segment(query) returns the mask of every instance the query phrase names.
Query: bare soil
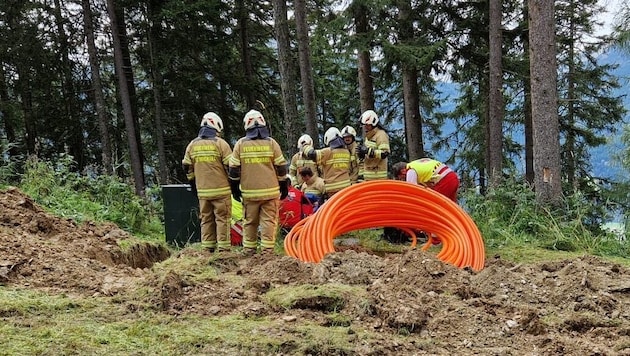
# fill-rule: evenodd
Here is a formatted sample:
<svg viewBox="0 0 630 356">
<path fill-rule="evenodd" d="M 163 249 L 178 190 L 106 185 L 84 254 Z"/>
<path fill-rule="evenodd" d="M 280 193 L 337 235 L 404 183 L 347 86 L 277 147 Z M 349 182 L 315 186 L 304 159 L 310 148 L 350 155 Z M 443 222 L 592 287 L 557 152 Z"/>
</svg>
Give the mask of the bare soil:
<svg viewBox="0 0 630 356">
<path fill-rule="evenodd" d="M 0 192 L 0 285 L 31 289 L 53 293 L 69 293 L 90 296 L 119 297 L 139 286 L 151 287 L 155 291 L 150 302 L 161 312 L 173 315 L 188 314 L 219 316 L 229 315 L 260 316 L 296 323 L 308 321 L 333 326 L 330 304 L 335 303 L 335 312 L 346 317 L 348 330 L 368 330 L 376 336 L 367 340 L 357 340 L 353 354 L 362 355 L 405 354 L 473 355 L 630 355 L 630 271 L 626 267 L 591 256 L 536 264 L 514 264 L 494 255 L 488 258 L 485 268 L 479 272 L 454 267 L 436 259 L 434 253 L 414 250 L 405 253 L 379 256 L 367 250 L 347 248 L 329 255 L 319 264 L 304 263 L 288 256 L 270 255 L 243 256 L 235 251 L 211 258 L 198 249 L 188 248 L 177 251 L 142 242 L 123 251 L 117 242 L 131 237 L 113 224 L 79 224 L 50 215 L 15 187 Z M 341 303 L 325 298 L 300 300 L 289 310 L 268 305 L 261 296 L 274 288 L 304 285 L 322 285 L 331 283 L 357 286 L 365 290 L 367 299 L 348 296 Z M 166 259 L 207 256 L 219 273 L 211 283 L 197 282 L 188 275 L 174 272 L 157 274 L 154 267 Z M 347 354 L 339 350 L 313 350 L 312 354 Z"/>
</svg>

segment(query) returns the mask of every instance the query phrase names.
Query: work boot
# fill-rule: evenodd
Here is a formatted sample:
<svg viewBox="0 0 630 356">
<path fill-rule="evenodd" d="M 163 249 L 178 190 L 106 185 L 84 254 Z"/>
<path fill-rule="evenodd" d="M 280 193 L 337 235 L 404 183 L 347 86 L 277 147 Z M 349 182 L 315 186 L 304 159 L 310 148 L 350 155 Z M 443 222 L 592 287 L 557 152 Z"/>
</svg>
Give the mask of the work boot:
<svg viewBox="0 0 630 356">
<path fill-rule="evenodd" d="M 249 257 L 255 255 L 256 251 L 256 249 L 252 248 L 244 248 L 242 252 L 244 256 Z"/>
<path fill-rule="evenodd" d="M 261 255 L 267 256 L 271 256 L 275 255 L 275 250 L 274 252 L 273 248 L 265 248 L 261 250 Z"/>
<path fill-rule="evenodd" d="M 215 252 L 215 248 L 213 247 L 206 247 L 205 250 L 206 252 L 213 253 Z"/>
</svg>

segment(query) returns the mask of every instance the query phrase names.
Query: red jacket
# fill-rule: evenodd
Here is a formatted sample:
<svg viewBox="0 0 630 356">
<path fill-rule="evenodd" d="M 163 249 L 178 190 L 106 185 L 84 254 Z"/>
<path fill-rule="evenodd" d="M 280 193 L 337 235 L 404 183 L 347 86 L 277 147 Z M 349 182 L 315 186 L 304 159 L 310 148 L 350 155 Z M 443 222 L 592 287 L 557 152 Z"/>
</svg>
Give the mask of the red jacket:
<svg viewBox="0 0 630 356">
<path fill-rule="evenodd" d="M 285 228 L 291 228 L 297 224 L 300 220 L 313 213 L 313 206 L 303 193 L 291 185 L 289 188 L 287 197 L 281 201 L 279 212 L 279 225 Z"/>
</svg>

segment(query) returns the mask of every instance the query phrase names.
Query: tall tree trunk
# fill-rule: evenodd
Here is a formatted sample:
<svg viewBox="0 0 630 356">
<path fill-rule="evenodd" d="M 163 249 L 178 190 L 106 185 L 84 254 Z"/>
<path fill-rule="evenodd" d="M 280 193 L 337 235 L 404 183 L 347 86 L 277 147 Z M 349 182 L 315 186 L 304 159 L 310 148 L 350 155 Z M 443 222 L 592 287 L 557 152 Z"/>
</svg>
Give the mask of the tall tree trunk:
<svg viewBox="0 0 630 356">
<path fill-rule="evenodd" d="M 420 114 L 419 103 L 418 74 L 418 70 L 414 64 L 406 63 L 402 63 L 402 74 L 403 94 L 404 108 L 405 128 L 408 156 L 409 161 L 421 158 L 424 154 L 422 132 L 422 118 Z M 399 12 L 399 29 L 400 39 L 403 45 L 406 45 L 414 39 L 413 23 L 410 18 L 412 13 L 412 6 L 409 0 L 397 1 Z"/>
<path fill-rule="evenodd" d="M 559 123 L 557 108 L 557 79 L 555 35 L 554 2 L 547 0 L 528 0 L 529 5 L 530 51 L 530 59 L 533 133 L 534 145 L 534 172 L 535 182 L 534 186 L 538 203 L 555 205 L 560 204 L 562 196 L 560 165 Z"/>
<path fill-rule="evenodd" d="M 92 89 L 98 121 L 99 132 L 101 141 L 101 153 L 103 170 L 105 174 L 110 175 L 114 173 L 113 169 L 111 141 L 109 131 L 109 120 L 106 111 L 106 105 L 104 97 L 96 46 L 94 33 L 93 18 L 89 0 L 82 0 L 83 15 L 88 55 L 92 79 Z"/>
<path fill-rule="evenodd" d="M 361 113 L 366 110 L 375 109 L 375 102 L 371 68 L 370 49 L 368 12 L 370 10 L 365 5 L 356 0 L 354 2 L 354 18 L 356 29 L 356 35 L 359 39 L 361 45 L 358 49 L 358 76 Z"/>
<path fill-rule="evenodd" d="M 567 183 L 569 187 L 577 188 L 576 175 L 577 160 L 575 156 L 576 152 L 576 137 L 574 129 L 575 125 L 575 102 L 576 98 L 575 89 L 576 84 L 575 71 L 575 22 L 571 19 L 569 20 L 568 57 L 567 59 L 568 67 L 567 99 L 567 109 L 566 132 L 565 147 L 564 151 Z M 571 3 L 572 10 L 575 11 L 575 6 Z"/>
<path fill-rule="evenodd" d="M 30 85 L 31 79 L 29 75 L 30 69 L 25 67 L 25 63 L 19 62 L 16 69 L 19 78 L 16 84 L 17 92 L 20 99 L 20 104 L 22 111 L 26 135 L 26 143 L 27 155 L 38 155 L 39 147 L 37 147 L 37 139 L 38 135 L 33 115 L 33 108 L 32 91 Z"/>
<path fill-rule="evenodd" d="M 480 118 L 483 125 L 484 142 L 480 146 L 480 151 L 479 155 L 484 158 L 478 160 L 479 182 L 480 193 L 485 195 L 488 187 L 488 162 L 489 158 L 488 156 L 489 148 L 488 150 L 489 140 L 489 101 L 490 97 L 489 92 L 489 81 L 488 74 L 483 71 L 478 72 L 479 92 L 479 97 L 481 109 L 479 112 Z"/>
<path fill-rule="evenodd" d="M 129 151 L 130 163 L 134 180 L 135 191 L 138 196 L 144 196 L 144 178 L 143 167 L 139 147 L 138 136 L 133 116 L 133 112 L 128 85 L 127 77 L 125 75 L 123 53 L 119 31 L 119 25 L 114 0 L 107 0 L 107 4 L 108 12 L 112 28 L 112 34 L 116 75 L 119 87 L 119 98 L 121 101 L 129 147 Z"/>
<path fill-rule="evenodd" d="M 422 133 L 422 118 L 419 109 L 419 93 L 417 80 L 417 71 L 413 66 L 403 65 L 402 73 L 403 87 L 403 96 L 404 104 L 406 137 L 408 153 L 408 160 L 410 161 L 421 158 L 424 154 Z"/>
<path fill-rule="evenodd" d="M 293 144 L 297 139 L 295 131 L 295 125 L 298 115 L 296 97 L 295 95 L 296 91 L 295 71 L 292 64 L 293 60 L 291 55 L 286 3 L 286 0 L 273 0 L 274 22 L 274 27 L 278 49 L 278 60 L 281 79 L 281 87 L 285 117 L 284 118 L 284 128 L 287 142 L 293 147 Z M 313 137 L 314 142 L 317 136 Z"/>
<path fill-rule="evenodd" d="M 504 106 L 502 86 L 503 85 L 502 62 L 502 31 L 501 27 L 502 15 L 502 0 L 489 0 L 489 96 L 488 125 L 488 138 L 486 146 L 488 160 L 486 164 L 488 176 L 488 184 L 490 188 L 497 186 L 501 180 L 502 172 L 503 150 L 503 134 L 502 130 L 504 111 Z"/>
<path fill-rule="evenodd" d="M 165 151 L 164 132 L 162 118 L 162 104 L 161 89 L 163 84 L 163 80 L 159 58 L 160 48 L 158 47 L 161 42 L 160 40 L 161 26 L 159 20 L 156 21 L 157 14 L 159 13 L 159 2 L 149 2 L 149 10 L 150 28 L 148 34 L 149 57 L 153 87 L 154 116 L 155 130 L 154 134 L 156 139 L 158 155 L 158 162 L 159 168 L 158 170 L 160 183 L 165 184 L 169 182 L 169 172 Z"/>
<path fill-rule="evenodd" d="M 249 22 L 249 13 L 244 3 L 244 0 L 237 0 L 236 2 L 238 23 L 240 42 L 240 52 L 245 82 L 248 83 L 254 83 L 255 81 L 254 72 L 251 59 L 251 53 L 249 45 L 249 34 L 248 30 Z M 248 109 L 254 108 L 256 102 L 256 98 L 254 93 L 249 86 L 246 86 L 244 95 Z"/>
<path fill-rule="evenodd" d="M 310 47 L 305 0 L 294 0 L 295 8 L 296 30 L 298 43 L 300 70 L 302 92 L 306 122 L 306 132 L 313 138 L 313 142 L 317 147 L 319 144 L 315 97 L 312 71 Z"/>
<path fill-rule="evenodd" d="M 9 113 L 8 107 L 11 99 L 9 95 L 6 79 L 6 74 L 3 66 L 0 66 L 0 117 L 3 122 L 3 126 L 7 141 L 10 145 L 6 148 L 9 158 L 15 158 L 18 156 L 19 152 L 18 146 L 13 144 L 17 141 L 16 129 L 13 120 L 13 115 Z M 1 150 L 0 153 L 5 154 Z"/>
<path fill-rule="evenodd" d="M 133 121 L 135 130 L 140 162 L 141 166 L 144 167 L 144 156 L 139 119 L 136 90 L 130 51 L 128 38 L 126 30 L 126 24 L 124 7 L 122 5 L 115 8 L 117 21 L 117 26 L 116 26 L 119 36 L 122 56 L 124 76 L 127 82 L 127 86 Z"/>
<path fill-rule="evenodd" d="M 33 105 L 31 84 L 31 73 L 32 71 L 27 62 L 18 58 L 15 62 L 15 70 L 17 74 L 17 79 L 14 84 L 15 92 L 15 99 L 22 111 L 22 121 L 24 124 L 25 136 L 26 156 L 37 155 L 37 127 L 34 122 L 33 113 Z M 24 4 L 24 2 L 15 1 L 9 8 L 15 10 L 7 13 L 6 27 L 9 32 L 15 32 L 19 33 L 23 31 L 21 20 L 23 16 L 19 4 Z M 4 77 L 6 75 L 4 65 L 2 65 L 3 83 L 7 83 Z"/>
<path fill-rule="evenodd" d="M 521 38 L 523 42 L 525 66 L 524 67 L 523 83 L 524 91 L 524 105 L 523 109 L 524 115 L 525 155 L 525 179 L 532 187 L 534 183 L 533 156 L 533 140 L 532 117 L 531 94 L 531 84 L 529 44 L 529 26 L 524 26 L 526 29 Z M 523 18 L 528 21 L 529 14 L 527 1 L 525 1 L 523 5 Z"/>
<path fill-rule="evenodd" d="M 69 42 L 64 27 L 65 20 L 62 15 L 61 9 L 66 6 L 62 4 L 60 0 L 53 0 L 54 8 L 53 10 L 57 32 L 57 38 L 59 46 L 59 57 L 62 68 L 63 106 L 65 115 L 67 119 L 66 125 L 64 129 L 64 136 L 67 138 L 64 143 L 77 164 L 79 171 L 85 166 L 84 153 L 83 126 L 78 117 L 79 108 L 75 100 L 77 94 L 75 89 L 72 71 L 72 62 L 69 57 Z"/>
</svg>

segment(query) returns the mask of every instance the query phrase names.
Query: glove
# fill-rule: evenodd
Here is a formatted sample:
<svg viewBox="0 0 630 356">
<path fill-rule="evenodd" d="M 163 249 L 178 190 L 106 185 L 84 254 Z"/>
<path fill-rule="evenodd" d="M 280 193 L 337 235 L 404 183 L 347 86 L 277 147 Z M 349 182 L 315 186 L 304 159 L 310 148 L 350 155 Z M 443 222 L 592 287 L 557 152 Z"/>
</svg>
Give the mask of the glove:
<svg viewBox="0 0 630 356">
<path fill-rule="evenodd" d="M 300 149 L 301 155 L 302 157 L 308 159 L 314 159 L 315 157 L 315 151 L 312 145 L 305 145 Z"/>
<path fill-rule="evenodd" d="M 356 147 L 356 152 L 357 156 L 361 159 L 364 159 L 368 153 L 369 152 L 369 148 L 363 145 L 361 145 Z"/>
<path fill-rule="evenodd" d="M 233 197 L 236 201 L 241 202 L 241 195 L 240 184 L 240 180 L 234 180 L 230 179 L 230 186 L 232 194 Z"/>
<path fill-rule="evenodd" d="M 281 200 L 285 199 L 288 195 L 288 182 L 287 180 L 286 180 L 279 181 L 280 198 Z"/>
<path fill-rule="evenodd" d="M 191 192 L 196 196 L 197 196 L 197 190 L 196 183 L 195 179 L 191 180 L 189 182 L 191 188 Z"/>
</svg>

